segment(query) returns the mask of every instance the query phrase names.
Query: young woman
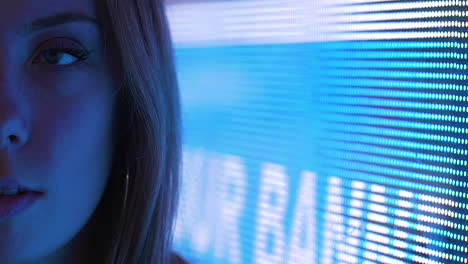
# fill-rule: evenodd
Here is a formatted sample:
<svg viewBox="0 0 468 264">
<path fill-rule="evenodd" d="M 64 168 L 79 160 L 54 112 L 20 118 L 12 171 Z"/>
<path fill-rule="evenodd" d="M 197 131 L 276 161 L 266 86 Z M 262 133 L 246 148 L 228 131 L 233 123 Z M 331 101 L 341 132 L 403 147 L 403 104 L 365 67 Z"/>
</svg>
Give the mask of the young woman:
<svg viewBox="0 0 468 264">
<path fill-rule="evenodd" d="M 172 234 L 178 201 L 181 145 L 181 134 L 179 94 L 174 66 L 172 46 L 162 0 L 15 0 L 3 2 L 0 11 L 0 258 L 2 264 L 101 263 L 112 264 L 185 263 L 171 251 Z"/>
</svg>

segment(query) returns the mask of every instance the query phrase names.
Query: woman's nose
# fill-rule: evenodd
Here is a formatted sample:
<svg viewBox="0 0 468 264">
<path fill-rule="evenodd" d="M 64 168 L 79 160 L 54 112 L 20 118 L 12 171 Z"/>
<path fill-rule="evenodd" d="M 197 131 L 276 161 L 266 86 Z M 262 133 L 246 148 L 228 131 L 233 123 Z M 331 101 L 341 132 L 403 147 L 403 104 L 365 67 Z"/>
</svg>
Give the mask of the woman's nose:
<svg viewBox="0 0 468 264">
<path fill-rule="evenodd" d="M 26 129 L 26 114 L 22 97 L 17 84 L 15 89 L 13 79 L 3 78 L 3 75 L 0 79 L 0 148 L 3 150 L 12 148 L 20 144 L 25 141 Z M 4 74 L 1 72 L 0 76 Z"/>
</svg>

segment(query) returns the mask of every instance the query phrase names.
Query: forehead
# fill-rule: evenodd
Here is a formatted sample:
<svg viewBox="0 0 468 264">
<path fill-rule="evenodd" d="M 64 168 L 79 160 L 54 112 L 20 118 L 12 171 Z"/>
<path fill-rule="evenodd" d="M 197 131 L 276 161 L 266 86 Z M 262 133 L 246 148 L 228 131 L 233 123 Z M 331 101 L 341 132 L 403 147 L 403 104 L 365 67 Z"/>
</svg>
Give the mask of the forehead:
<svg viewBox="0 0 468 264">
<path fill-rule="evenodd" d="M 21 25 L 28 23 L 36 19 L 55 14 L 65 12 L 79 12 L 91 16 L 95 16 L 94 0 L 9 0 L 7 1 L 2 1 L 0 11 L 0 35 L 10 35 L 15 33 Z"/>
</svg>

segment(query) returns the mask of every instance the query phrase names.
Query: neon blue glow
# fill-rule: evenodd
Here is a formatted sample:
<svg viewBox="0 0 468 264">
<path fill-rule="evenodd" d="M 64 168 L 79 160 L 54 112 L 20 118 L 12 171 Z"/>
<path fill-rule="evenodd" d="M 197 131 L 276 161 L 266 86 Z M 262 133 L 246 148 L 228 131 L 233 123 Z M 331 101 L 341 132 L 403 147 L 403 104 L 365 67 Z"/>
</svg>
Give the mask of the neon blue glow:
<svg viewBox="0 0 468 264">
<path fill-rule="evenodd" d="M 184 132 L 184 181 L 174 243 L 174 247 L 192 263 L 224 263 L 228 264 L 273 263 L 329 264 L 334 263 L 468 263 L 468 212 L 467 171 L 468 159 L 468 100 L 467 69 L 468 45 L 463 37 L 439 38 L 390 40 L 380 39 L 375 31 L 376 40 L 336 41 L 331 37 L 343 34 L 332 30 L 319 41 L 306 41 L 308 31 L 304 31 L 305 42 L 289 43 L 284 40 L 278 43 L 266 38 L 264 44 L 255 42 L 269 30 L 250 32 L 253 44 L 244 39 L 238 44 L 216 43 L 218 39 L 234 42 L 229 37 L 234 27 L 229 21 L 242 18 L 250 8 L 239 8 L 237 17 L 232 15 L 223 20 L 225 31 L 207 32 L 213 35 L 213 42 L 201 43 L 199 47 L 183 47 L 175 51 L 182 101 Z M 270 7 L 265 9 L 269 19 L 287 17 L 288 12 Z M 455 33 L 451 27 L 424 29 L 420 31 Z M 460 19 L 454 16 L 443 18 L 449 21 Z M 336 25 L 347 27 L 344 20 Z M 340 14 L 342 19 L 352 14 Z M 426 19 L 432 22 L 436 15 Z"/>
</svg>

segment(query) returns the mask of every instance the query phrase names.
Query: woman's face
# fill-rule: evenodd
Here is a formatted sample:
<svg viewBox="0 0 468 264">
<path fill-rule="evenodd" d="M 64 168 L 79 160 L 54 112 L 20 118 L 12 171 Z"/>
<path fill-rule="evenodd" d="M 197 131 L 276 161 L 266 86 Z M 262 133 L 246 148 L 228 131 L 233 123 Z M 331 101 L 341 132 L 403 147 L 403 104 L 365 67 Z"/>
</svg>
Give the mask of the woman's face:
<svg viewBox="0 0 468 264">
<path fill-rule="evenodd" d="M 91 217 L 101 198 L 110 172 L 113 140 L 114 87 L 112 75 L 102 49 L 102 42 L 98 26 L 84 17 L 96 18 L 94 2 L 90 0 L 14 0 L 1 2 L 0 15 L 0 180 L 12 178 L 32 189 L 43 192 L 42 196 L 29 208 L 17 215 L 0 221 L 0 263 L 53 263 L 51 258 L 64 251 Z M 80 14 L 73 17 L 69 13 Z"/>
</svg>

